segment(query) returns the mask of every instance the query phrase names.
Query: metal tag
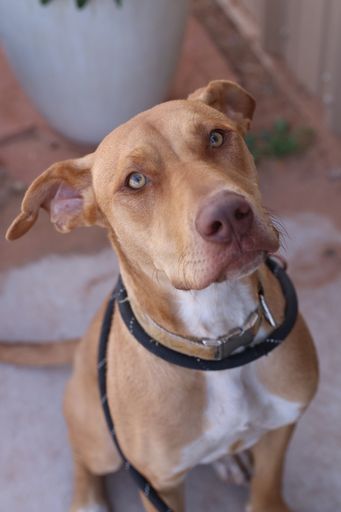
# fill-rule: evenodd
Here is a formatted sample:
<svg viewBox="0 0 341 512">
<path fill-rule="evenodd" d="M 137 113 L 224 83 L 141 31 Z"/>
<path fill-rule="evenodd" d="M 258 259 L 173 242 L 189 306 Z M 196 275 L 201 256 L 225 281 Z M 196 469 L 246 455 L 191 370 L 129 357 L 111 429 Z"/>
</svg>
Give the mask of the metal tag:
<svg viewBox="0 0 341 512">
<path fill-rule="evenodd" d="M 261 292 L 259 295 L 260 302 L 264 316 L 267 321 L 272 327 L 276 327 L 278 325 L 277 324 L 265 299 L 264 295 Z"/>
</svg>

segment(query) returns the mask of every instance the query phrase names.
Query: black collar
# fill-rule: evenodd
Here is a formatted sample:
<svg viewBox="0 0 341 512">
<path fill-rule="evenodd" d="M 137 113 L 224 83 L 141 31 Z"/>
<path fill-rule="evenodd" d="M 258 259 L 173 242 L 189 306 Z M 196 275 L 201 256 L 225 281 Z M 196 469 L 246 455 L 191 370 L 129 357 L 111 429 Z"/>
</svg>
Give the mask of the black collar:
<svg viewBox="0 0 341 512">
<path fill-rule="evenodd" d="M 129 331 L 141 345 L 156 356 L 170 363 L 190 369 L 206 371 L 212 371 L 229 369 L 238 367 L 249 363 L 269 353 L 281 343 L 287 336 L 293 327 L 296 321 L 298 310 L 297 296 L 293 285 L 283 267 L 275 260 L 275 259 L 269 258 L 266 261 L 267 266 L 279 281 L 286 302 L 283 322 L 268 335 L 254 345 L 248 345 L 241 351 L 227 356 L 218 360 L 210 360 L 202 359 L 184 354 L 176 351 L 163 345 L 156 340 L 150 337 L 138 321 L 131 307 L 124 285 L 120 277 L 113 293 L 112 306 L 109 302 L 108 308 L 112 315 L 113 307 L 113 300 L 117 299 L 119 310 L 122 318 Z"/>
</svg>

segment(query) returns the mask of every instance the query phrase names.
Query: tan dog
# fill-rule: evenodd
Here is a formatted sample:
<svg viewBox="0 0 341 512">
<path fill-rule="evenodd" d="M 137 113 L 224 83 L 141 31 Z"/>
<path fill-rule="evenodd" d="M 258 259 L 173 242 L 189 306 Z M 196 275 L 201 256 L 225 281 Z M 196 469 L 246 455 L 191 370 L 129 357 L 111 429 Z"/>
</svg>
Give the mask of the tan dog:
<svg viewBox="0 0 341 512">
<path fill-rule="evenodd" d="M 254 100 L 246 91 L 231 82 L 215 81 L 191 95 L 188 100 L 167 102 L 141 114 L 109 134 L 93 154 L 53 165 L 33 182 L 23 200 L 22 211 L 9 229 L 7 237 L 14 240 L 32 228 L 41 207 L 50 213 L 51 221 L 60 232 L 67 232 L 76 227 L 97 224 L 106 228 L 119 260 L 121 272 L 135 315 L 148 333 L 161 343 L 203 358 L 202 347 L 190 341 L 192 337 L 215 338 L 244 323 L 257 304 L 257 281 L 261 280 L 274 317 L 280 322 L 284 313 L 284 299 L 276 279 L 263 263 L 265 255 L 278 250 L 278 234 L 261 202 L 255 166 L 243 140 L 254 111 Z M 109 405 L 121 447 L 126 456 L 149 480 L 175 512 L 184 511 L 183 484 L 187 472 L 196 465 L 215 461 L 251 447 L 254 463 L 249 509 L 253 512 L 289 512 L 281 494 L 281 479 L 285 453 L 296 423 L 314 395 L 317 384 L 317 362 L 311 338 L 301 316 L 285 342 L 267 357 L 236 369 L 213 372 L 193 371 L 173 365 L 156 357 L 143 348 L 130 333 L 116 309 L 109 340 L 107 385 Z M 107 510 L 101 475 L 117 470 L 121 463 L 104 419 L 97 384 L 97 354 L 100 328 L 104 311 L 104 305 L 95 318 L 76 353 L 73 375 L 66 391 L 65 410 L 75 462 L 75 489 L 71 512 L 97 512 Z M 263 321 L 257 336 L 271 331 L 271 327 Z M 147 512 L 155 510 L 146 498 L 141 496 Z"/>
</svg>

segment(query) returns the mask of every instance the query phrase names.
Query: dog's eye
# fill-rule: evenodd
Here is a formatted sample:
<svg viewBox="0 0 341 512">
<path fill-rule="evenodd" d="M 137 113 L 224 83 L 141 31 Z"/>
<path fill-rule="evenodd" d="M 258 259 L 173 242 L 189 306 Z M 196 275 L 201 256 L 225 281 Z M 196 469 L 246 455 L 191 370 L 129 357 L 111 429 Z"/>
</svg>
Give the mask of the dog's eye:
<svg viewBox="0 0 341 512">
<path fill-rule="evenodd" d="M 220 130 L 214 130 L 210 132 L 209 139 L 210 147 L 215 148 L 221 147 L 224 142 L 224 133 Z"/>
<path fill-rule="evenodd" d="M 143 188 L 146 184 L 147 182 L 147 178 L 143 174 L 134 172 L 135 173 L 132 173 L 127 177 L 126 184 L 129 188 L 135 189 L 135 190 Z"/>
</svg>

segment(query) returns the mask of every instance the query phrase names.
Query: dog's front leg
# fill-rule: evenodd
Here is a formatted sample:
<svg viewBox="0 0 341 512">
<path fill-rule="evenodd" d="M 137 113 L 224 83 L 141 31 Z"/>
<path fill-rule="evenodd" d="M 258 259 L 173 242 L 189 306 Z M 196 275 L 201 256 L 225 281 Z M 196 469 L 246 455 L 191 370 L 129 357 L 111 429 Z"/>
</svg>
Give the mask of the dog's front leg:
<svg viewBox="0 0 341 512">
<path fill-rule="evenodd" d="M 184 512 L 185 508 L 184 507 L 184 486 L 185 485 L 181 484 L 174 487 L 166 489 L 158 489 L 159 495 L 174 512 Z M 150 502 L 146 496 L 142 493 L 140 493 L 141 498 L 146 512 L 157 512 L 153 505 Z"/>
<path fill-rule="evenodd" d="M 247 507 L 248 512 L 291 512 L 282 497 L 282 480 L 285 455 L 289 442 L 294 430 L 295 425 L 289 425 L 276 430 L 267 432 L 252 449 L 252 453 L 254 458 L 254 471 L 251 483 L 251 493 L 249 506 Z"/>
<path fill-rule="evenodd" d="M 92 474 L 81 462 L 80 460 L 75 459 L 74 462 L 74 494 L 70 512 L 109 512 L 108 502 L 106 496 L 104 481 L 104 477 Z"/>
</svg>

